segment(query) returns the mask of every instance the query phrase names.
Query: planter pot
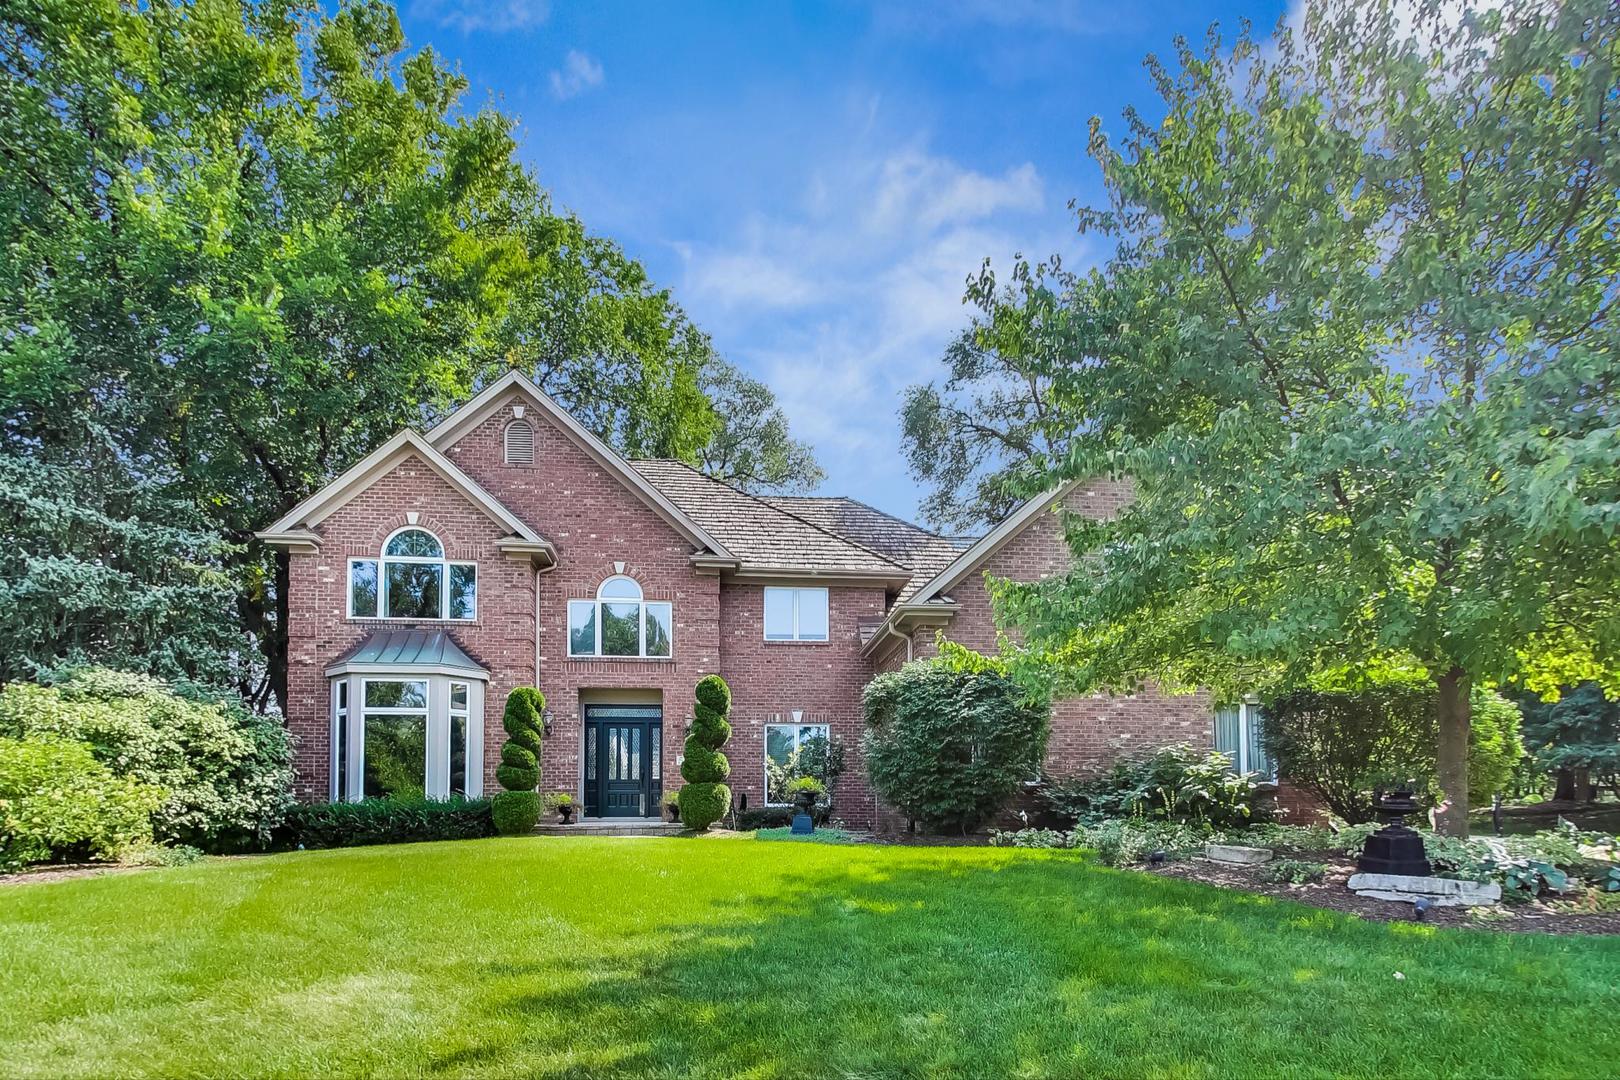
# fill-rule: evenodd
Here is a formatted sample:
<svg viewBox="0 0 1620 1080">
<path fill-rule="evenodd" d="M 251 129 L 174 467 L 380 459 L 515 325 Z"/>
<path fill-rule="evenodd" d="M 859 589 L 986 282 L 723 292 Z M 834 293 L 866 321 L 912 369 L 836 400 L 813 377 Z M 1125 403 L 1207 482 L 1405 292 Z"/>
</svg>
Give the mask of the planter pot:
<svg viewBox="0 0 1620 1080">
<path fill-rule="evenodd" d="M 560 823 L 564 825 L 569 825 L 573 823 L 574 808 L 571 806 L 563 806 L 558 808 L 560 819 Z"/>
<path fill-rule="evenodd" d="M 679 823 L 680 819 L 680 810 L 678 804 L 665 804 L 670 823 Z"/>
</svg>

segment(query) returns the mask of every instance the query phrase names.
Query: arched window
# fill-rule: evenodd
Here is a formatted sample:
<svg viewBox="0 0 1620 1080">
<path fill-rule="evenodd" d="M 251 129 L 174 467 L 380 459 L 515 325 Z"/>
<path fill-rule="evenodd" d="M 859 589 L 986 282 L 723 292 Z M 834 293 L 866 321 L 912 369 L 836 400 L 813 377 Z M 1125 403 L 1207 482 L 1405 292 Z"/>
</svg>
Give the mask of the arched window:
<svg viewBox="0 0 1620 1080">
<path fill-rule="evenodd" d="M 408 527 L 391 534 L 385 541 L 379 558 L 354 558 L 349 560 L 349 615 L 353 618 L 441 619 L 471 620 L 476 618 L 476 563 L 448 561 L 442 544 L 433 533 L 418 527 Z"/>
<path fill-rule="evenodd" d="M 531 465 L 534 459 L 534 430 L 532 425 L 524 419 L 515 419 L 505 427 L 504 446 L 505 463 L 515 465 Z"/>
<path fill-rule="evenodd" d="M 644 601 L 641 586 L 631 577 L 620 575 L 606 579 L 599 587 L 595 599 L 569 600 L 569 655 L 579 657 L 638 657 L 667 658 L 672 655 L 672 605 L 668 602 Z"/>
</svg>

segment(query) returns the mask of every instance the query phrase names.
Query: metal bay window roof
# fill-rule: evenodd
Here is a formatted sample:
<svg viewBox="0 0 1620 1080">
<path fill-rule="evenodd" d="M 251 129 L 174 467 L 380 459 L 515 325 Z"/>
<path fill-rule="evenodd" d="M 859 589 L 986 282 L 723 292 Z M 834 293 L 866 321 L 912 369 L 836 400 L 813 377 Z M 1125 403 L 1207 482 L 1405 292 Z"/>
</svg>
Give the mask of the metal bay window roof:
<svg viewBox="0 0 1620 1080">
<path fill-rule="evenodd" d="M 341 656 L 325 670 L 328 676 L 352 673 L 380 674 L 389 673 L 433 673 L 465 676 L 487 681 L 490 674 L 466 653 L 446 631 L 402 631 L 379 630 L 369 635 Z"/>
</svg>

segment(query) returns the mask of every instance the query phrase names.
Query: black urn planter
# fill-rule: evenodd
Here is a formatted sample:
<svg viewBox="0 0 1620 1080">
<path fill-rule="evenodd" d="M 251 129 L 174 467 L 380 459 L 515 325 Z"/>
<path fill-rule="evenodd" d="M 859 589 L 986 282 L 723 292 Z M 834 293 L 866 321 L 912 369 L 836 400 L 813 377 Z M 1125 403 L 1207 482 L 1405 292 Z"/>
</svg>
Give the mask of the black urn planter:
<svg viewBox="0 0 1620 1080">
<path fill-rule="evenodd" d="M 680 809 L 678 803 L 666 803 L 665 807 L 671 823 L 680 823 Z"/>
<path fill-rule="evenodd" d="M 1421 835 L 1405 824 L 1406 816 L 1417 811 L 1419 806 L 1411 789 L 1402 788 L 1378 798 L 1378 810 L 1388 823 L 1368 837 L 1357 863 L 1358 870 L 1365 873 L 1418 877 L 1430 877 L 1434 871 L 1427 859 Z"/>
<path fill-rule="evenodd" d="M 795 794 L 793 802 L 796 812 L 813 816 L 816 800 L 815 793 L 802 791 Z"/>
<path fill-rule="evenodd" d="M 573 823 L 574 807 L 571 804 L 558 806 L 558 810 L 560 818 L 560 823 L 564 825 L 569 825 Z"/>
</svg>

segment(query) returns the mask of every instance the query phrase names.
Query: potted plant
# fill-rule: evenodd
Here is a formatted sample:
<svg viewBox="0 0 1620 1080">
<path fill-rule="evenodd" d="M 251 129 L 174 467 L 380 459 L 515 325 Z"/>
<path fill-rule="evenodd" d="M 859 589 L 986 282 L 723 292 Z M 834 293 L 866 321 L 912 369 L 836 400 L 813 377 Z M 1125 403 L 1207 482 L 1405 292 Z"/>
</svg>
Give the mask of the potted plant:
<svg viewBox="0 0 1620 1080">
<path fill-rule="evenodd" d="M 680 820 L 679 790 L 669 790 L 662 793 L 662 805 L 667 813 L 670 822 L 677 824 Z"/>
<path fill-rule="evenodd" d="M 821 780 L 812 776 L 804 776 L 795 779 L 786 786 L 797 812 L 813 816 L 817 802 L 827 794 L 827 787 Z"/>
<path fill-rule="evenodd" d="M 576 803 L 574 796 L 568 793 L 554 793 L 546 797 L 546 807 L 558 811 L 560 824 L 567 825 L 572 824 Z"/>
</svg>

